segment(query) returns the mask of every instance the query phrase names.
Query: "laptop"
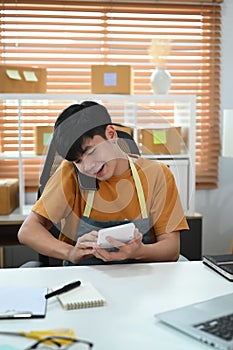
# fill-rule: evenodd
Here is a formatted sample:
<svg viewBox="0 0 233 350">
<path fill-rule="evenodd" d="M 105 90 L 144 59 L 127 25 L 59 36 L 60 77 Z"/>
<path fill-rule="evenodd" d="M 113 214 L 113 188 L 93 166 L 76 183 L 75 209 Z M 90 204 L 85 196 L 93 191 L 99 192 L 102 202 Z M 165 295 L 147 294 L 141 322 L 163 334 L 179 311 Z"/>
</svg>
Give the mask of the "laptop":
<svg viewBox="0 0 233 350">
<path fill-rule="evenodd" d="M 164 312 L 159 314 L 154 314 L 157 320 L 202 342 L 209 345 L 213 348 L 224 350 L 233 350 L 233 293 L 232 293 L 217 297 L 201 302 L 194 303 L 187 306 Z"/>
</svg>

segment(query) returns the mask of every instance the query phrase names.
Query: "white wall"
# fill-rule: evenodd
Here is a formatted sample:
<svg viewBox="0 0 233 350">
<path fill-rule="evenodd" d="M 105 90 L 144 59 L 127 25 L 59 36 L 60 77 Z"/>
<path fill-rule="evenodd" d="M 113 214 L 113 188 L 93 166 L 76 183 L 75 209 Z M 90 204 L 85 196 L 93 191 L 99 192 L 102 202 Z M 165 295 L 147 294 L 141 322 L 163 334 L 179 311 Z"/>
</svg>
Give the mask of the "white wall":
<svg viewBox="0 0 233 350">
<path fill-rule="evenodd" d="M 233 158 L 227 158 L 219 157 L 219 184 L 218 189 L 210 190 L 196 190 L 196 211 L 203 215 L 203 253 L 217 254 L 228 253 L 231 240 L 233 237 Z M 222 47 L 221 70 L 221 117 L 222 117 L 224 109 L 233 109 L 233 0 L 224 0 L 222 7 Z M 232 140 L 233 138 L 233 129 L 232 131 Z"/>
</svg>

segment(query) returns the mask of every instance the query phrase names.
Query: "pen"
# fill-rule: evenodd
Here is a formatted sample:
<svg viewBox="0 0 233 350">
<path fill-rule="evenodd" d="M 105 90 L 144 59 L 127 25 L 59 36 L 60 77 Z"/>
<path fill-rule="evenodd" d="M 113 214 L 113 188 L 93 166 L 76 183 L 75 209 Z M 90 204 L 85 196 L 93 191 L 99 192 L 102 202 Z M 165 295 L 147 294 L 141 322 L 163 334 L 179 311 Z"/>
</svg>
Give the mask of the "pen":
<svg viewBox="0 0 233 350">
<path fill-rule="evenodd" d="M 46 300 L 47 299 L 54 296 L 67 292 L 71 290 L 80 286 L 81 285 L 81 281 L 77 281 L 70 283 L 66 285 L 61 288 L 49 293 L 45 295 Z"/>
</svg>

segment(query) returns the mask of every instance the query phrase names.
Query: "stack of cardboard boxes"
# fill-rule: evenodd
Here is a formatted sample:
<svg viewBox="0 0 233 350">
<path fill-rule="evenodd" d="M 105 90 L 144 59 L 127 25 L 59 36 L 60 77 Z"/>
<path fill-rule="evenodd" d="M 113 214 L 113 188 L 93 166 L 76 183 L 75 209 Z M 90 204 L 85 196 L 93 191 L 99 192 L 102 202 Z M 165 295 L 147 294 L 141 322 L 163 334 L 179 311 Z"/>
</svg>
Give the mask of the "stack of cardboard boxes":
<svg viewBox="0 0 233 350">
<path fill-rule="evenodd" d="M 0 93 L 45 93 L 46 91 L 47 77 L 45 68 L 30 67 L 26 66 L 21 66 L 2 64 L 0 67 L 0 76 L 1 82 L 0 89 Z M 19 183 L 18 179 L 0 179 L 0 215 L 9 215 L 14 209 L 18 207 L 19 203 Z M 2 152 L 1 147 L 1 139 L 0 142 L 0 152 Z"/>
</svg>

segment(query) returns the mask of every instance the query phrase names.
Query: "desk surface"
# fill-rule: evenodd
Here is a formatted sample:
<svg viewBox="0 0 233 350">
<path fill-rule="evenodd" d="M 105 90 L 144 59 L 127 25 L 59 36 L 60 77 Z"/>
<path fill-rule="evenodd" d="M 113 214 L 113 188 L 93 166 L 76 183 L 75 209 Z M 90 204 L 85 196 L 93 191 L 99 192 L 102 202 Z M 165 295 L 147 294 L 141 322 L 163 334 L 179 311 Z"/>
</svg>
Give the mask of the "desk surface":
<svg viewBox="0 0 233 350">
<path fill-rule="evenodd" d="M 193 350 L 210 349 L 209 347 L 170 328 L 155 322 L 154 313 L 163 311 L 213 297 L 233 292 L 233 284 L 211 270 L 200 262 L 192 262 L 168 263 L 156 263 L 125 265 L 79 267 L 70 267 L 19 269 L 0 269 L 0 286 L 39 285 L 45 285 L 49 287 L 60 286 L 71 281 L 78 279 L 89 281 L 107 298 L 107 306 L 87 309 L 67 311 L 62 309 L 56 298 L 49 299 L 46 318 L 42 319 L 18 320 L 0 320 L 1 331 L 8 331 L 45 329 L 69 327 L 75 330 L 77 337 L 88 339 L 94 342 L 94 350 L 126 350 L 130 349 L 139 350 L 143 349 L 152 350 L 156 349 L 163 350 L 171 349 L 176 350 L 186 349 Z M 33 342 L 29 339 L 0 336 L 0 344 L 6 344 L 16 345 L 22 349 Z"/>
</svg>

